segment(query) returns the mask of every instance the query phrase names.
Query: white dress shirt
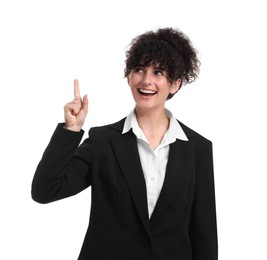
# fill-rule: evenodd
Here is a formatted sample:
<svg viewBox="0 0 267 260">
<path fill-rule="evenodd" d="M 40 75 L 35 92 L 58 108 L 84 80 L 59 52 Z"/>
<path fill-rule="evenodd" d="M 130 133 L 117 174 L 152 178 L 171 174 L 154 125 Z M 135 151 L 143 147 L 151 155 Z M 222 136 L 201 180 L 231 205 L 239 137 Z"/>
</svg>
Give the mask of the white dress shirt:
<svg viewBox="0 0 267 260">
<path fill-rule="evenodd" d="M 178 139 L 188 141 L 188 139 L 177 120 L 173 116 L 169 110 L 165 109 L 166 114 L 170 121 L 168 130 L 166 132 L 161 142 L 158 147 L 154 150 L 152 150 L 141 128 L 139 127 L 134 110 L 128 115 L 125 121 L 124 126 L 122 133 L 123 134 L 127 132 L 132 129 L 137 138 L 137 145 L 143 171 L 146 184 L 147 197 L 148 213 L 150 218 L 156 205 L 159 196 L 162 188 L 165 176 L 166 168 L 169 152 L 169 145 L 174 142 Z"/>
</svg>

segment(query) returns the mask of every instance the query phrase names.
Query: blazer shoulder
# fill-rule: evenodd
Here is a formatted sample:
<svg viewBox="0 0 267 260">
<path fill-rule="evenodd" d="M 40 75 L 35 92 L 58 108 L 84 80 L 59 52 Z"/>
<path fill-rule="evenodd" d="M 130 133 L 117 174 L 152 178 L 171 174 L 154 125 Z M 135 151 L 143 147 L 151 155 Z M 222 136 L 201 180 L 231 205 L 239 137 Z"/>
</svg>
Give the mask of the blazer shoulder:
<svg viewBox="0 0 267 260">
<path fill-rule="evenodd" d="M 118 132 L 122 132 L 124 124 L 126 117 L 116 122 L 110 124 L 99 126 L 95 126 L 90 128 L 89 133 L 89 137 L 90 135 L 97 136 L 102 136 L 102 137 L 106 135 L 113 130 L 114 132 L 114 130 Z"/>
<path fill-rule="evenodd" d="M 189 127 L 178 120 L 177 120 L 185 133 L 189 140 L 190 141 L 196 142 L 200 144 L 210 144 L 212 143 L 211 140 L 208 139 L 194 130 L 190 128 Z"/>
<path fill-rule="evenodd" d="M 203 158 L 212 158 L 212 142 L 208 139 L 190 128 L 182 123 L 178 121 L 188 138 L 192 145 L 193 145 L 195 153 L 197 160 L 199 160 L 203 161 Z"/>
</svg>

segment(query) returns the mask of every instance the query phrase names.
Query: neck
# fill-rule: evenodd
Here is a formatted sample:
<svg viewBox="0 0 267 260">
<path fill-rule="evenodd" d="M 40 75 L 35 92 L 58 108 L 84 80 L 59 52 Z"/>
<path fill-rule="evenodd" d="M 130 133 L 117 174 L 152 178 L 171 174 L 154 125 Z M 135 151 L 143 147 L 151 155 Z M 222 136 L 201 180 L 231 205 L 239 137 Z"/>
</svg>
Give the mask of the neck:
<svg viewBox="0 0 267 260">
<path fill-rule="evenodd" d="M 164 135 L 168 129 L 169 125 L 169 120 L 166 115 L 165 110 L 164 108 L 151 112 L 153 111 L 141 111 L 137 108 L 135 108 L 136 117 L 140 128 L 142 129 L 145 135 L 152 150 L 156 149 L 161 142 Z"/>
<path fill-rule="evenodd" d="M 169 120 L 167 116 L 166 117 L 165 109 L 163 108 L 157 110 L 149 111 L 144 111 L 137 108 L 139 107 L 136 107 L 135 110 L 136 116 L 138 123 L 142 130 L 147 130 L 152 131 L 162 129 L 168 129 L 169 124 Z"/>
</svg>

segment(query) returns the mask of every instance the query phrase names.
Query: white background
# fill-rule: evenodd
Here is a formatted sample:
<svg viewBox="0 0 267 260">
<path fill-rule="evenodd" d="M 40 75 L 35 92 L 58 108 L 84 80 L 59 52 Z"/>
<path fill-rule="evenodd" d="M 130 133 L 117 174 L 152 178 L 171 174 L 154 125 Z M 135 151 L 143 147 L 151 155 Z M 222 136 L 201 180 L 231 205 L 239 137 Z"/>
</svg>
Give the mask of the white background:
<svg viewBox="0 0 267 260">
<path fill-rule="evenodd" d="M 264 0 L 243 1 L 227 0 L 193 1 L 163 0 L 110 1 L 50 0 L 43 1 L 33 0 L 1 0 L 0 5 L 0 69 L 1 99 L 0 104 L 1 122 L 0 149 L 1 153 L 0 212 L 0 232 L 1 240 L 0 259 L 57 260 L 76 260 L 87 228 L 90 206 L 90 188 L 74 197 L 46 205 L 41 205 L 31 200 L 30 194 L 32 177 L 43 152 L 57 123 L 63 121 L 63 105 L 73 99 L 73 79 L 79 78 L 81 91 L 89 95 L 89 114 L 84 128 L 87 132 L 91 126 L 106 124 L 120 119 L 128 114 L 134 105 L 129 89 L 123 75 L 125 51 L 132 38 L 144 31 L 170 26 L 180 29 L 188 35 L 199 52 L 202 64 L 199 79 L 194 83 L 183 88 L 167 105 L 178 119 L 204 136 L 213 141 L 219 244 L 219 259 L 224 260 L 267 259 L 266 242 L 267 227 L 266 198 L 266 177 L 267 172 L 266 161 L 267 134 L 266 117 L 266 71 L 267 47 L 266 27 L 267 21 Z"/>
</svg>

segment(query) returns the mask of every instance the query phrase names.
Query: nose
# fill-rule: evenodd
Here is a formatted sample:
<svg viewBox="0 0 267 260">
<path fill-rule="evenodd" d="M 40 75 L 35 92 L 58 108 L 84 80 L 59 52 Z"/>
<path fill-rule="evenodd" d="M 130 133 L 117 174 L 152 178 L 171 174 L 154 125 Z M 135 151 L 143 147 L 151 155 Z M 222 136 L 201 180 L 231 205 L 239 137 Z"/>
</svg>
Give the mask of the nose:
<svg viewBox="0 0 267 260">
<path fill-rule="evenodd" d="M 143 83 L 146 85 L 151 85 L 153 82 L 153 76 L 151 72 L 150 71 L 146 71 L 143 75 Z"/>
</svg>

